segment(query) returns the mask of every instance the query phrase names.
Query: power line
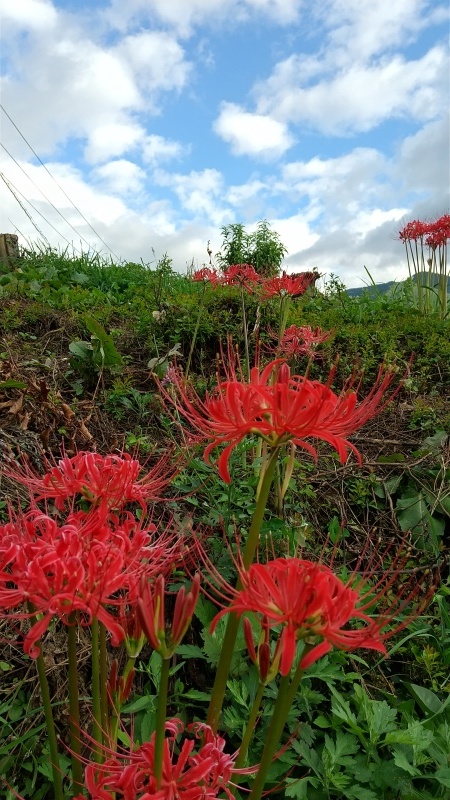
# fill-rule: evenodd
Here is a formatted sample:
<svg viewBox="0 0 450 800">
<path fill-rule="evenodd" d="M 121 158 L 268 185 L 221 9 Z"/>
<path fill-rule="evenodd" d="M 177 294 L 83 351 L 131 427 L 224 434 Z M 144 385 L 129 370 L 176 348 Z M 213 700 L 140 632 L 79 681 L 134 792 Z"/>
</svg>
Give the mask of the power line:
<svg viewBox="0 0 450 800">
<path fill-rule="evenodd" d="M 8 180 L 4 174 L 0 172 L 0 177 L 4 182 L 28 217 L 38 232 L 47 242 L 49 244 L 47 237 L 40 231 L 33 219 L 24 206 L 18 199 L 16 193 L 20 195 L 26 203 L 28 203 L 35 212 L 41 216 L 44 220 L 60 237 L 66 241 L 69 246 L 71 246 L 81 254 L 83 253 L 71 243 L 44 215 L 41 211 L 34 206 L 12 182 Z"/>
<path fill-rule="evenodd" d="M 43 239 L 50 245 L 47 238 L 43 232 L 39 228 L 30 214 L 19 198 L 16 194 L 12 186 L 6 178 L 3 173 L 0 172 L 0 177 L 3 181 L 29 219 L 36 230 Z"/>
<path fill-rule="evenodd" d="M 80 238 L 89 248 L 92 248 L 90 244 L 74 227 L 64 216 L 61 212 L 46 195 L 26 171 L 8 150 L 4 145 L 4 144 L 0 142 L 0 145 L 10 157 L 23 173 L 38 190 L 45 199 L 60 216 L 63 220 Z"/>
<path fill-rule="evenodd" d="M 112 250 L 94 228 L 81 211 L 70 198 L 62 187 L 54 177 L 35 151 L 1 103 L 0 102 L 0 107 L 18 133 L 40 163 L 60 190 L 86 223 L 93 232 L 115 258 L 120 262 L 120 257 Z"/>
</svg>

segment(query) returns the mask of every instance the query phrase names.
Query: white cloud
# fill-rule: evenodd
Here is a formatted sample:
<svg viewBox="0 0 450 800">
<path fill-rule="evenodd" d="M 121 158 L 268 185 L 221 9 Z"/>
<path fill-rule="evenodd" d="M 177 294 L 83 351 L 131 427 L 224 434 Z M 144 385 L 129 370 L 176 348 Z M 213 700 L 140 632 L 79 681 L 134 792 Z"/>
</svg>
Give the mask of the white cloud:
<svg viewBox="0 0 450 800">
<path fill-rule="evenodd" d="M 142 190 L 145 180 L 145 173 L 139 166 L 134 163 L 124 159 L 119 159 L 107 163 L 95 169 L 93 176 L 104 184 L 105 189 L 111 191 L 116 194 L 126 194 L 139 192 Z"/>
<path fill-rule="evenodd" d="M 144 141 L 145 133 L 144 129 L 138 125 L 127 122 L 128 123 L 111 122 L 111 123 L 95 127 L 88 135 L 88 141 L 85 150 L 85 158 L 90 163 L 95 163 L 107 160 L 112 157 L 116 157 L 121 155 L 133 148 L 140 142 Z"/>
<path fill-rule="evenodd" d="M 292 56 L 277 65 L 269 79 L 259 84 L 255 89 L 257 100 L 256 110 L 260 113 L 273 115 L 276 119 L 286 123 L 304 124 L 324 134 L 340 135 L 358 131 L 367 131 L 390 118 L 410 118 L 422 121 L 430 120 L 441 114 L 448 101 L 448 57 L 444 46 L 437 45 L 417 60 L 406 60 L 402 55 L 394 55 L 369 64 L 354 63 L 335 74 L 327 76 L 309 86 L 302 79 L 302 56 Z M 307 57 L 305 67 L 307 76 L 311 75 L 316 65 Z"/>
<path fill-rule="evenodd" d="M 437 205 L 449 202 L 450 173 L 450 118 L 448 114 L 441 120 L 424 125 L 417 133 L 404 139 L 399 147 L 393 170 L 393 175 L 397 181 L 410 191 L 422 192 L 431 192 Z"/>
<path fill-rule="evenodd" d="M 180 157 L 186 150 L 180 143 L 166 139 L 158 135 L 151 135 L 145 138 L 143 145 L 143 157 L 145 162 L 153 165 L 157 165 L 162 161 L 166 161 Z"/>
<path fill-rule="evenodd" d="M 221 200 L 223 193 L 223 177 L 217 169 L 205 169 L 201 171 L 192 171 L 188 174 L 168 173 L 157 169 L 154 174 L 154 184 L 167 187 L 173 190 L 178 197 L 184 212 L 189 212 L 199 219 L 209 220 L 212 224 L 221 226 L 228 213 L 223 210 Z"/>
<path fill-rule="evenodd" d="M 444 6 L 436 6 L 436 0 L 399 0 L 390 3 L 385 0 L 329 0 L 322 9 L 323 19 L 329 31 L 326 49 L 333 52 L 333 58 L 339 53 L 339 62 L 368 61 L 375 55 L 389 50 L 394 47 L 404 47 L 415 39 L 420 30 L 442 19 L 446 11 Z"/>
<path fill-rule="evenodd" d="M 299 19 L 299 12 L 303 5 L 303 0 L 129 0 L 125 3 L 121 0 L 113 0 L 105 14 L 111 25 L 122 31 L 157 18 L 161 22 L 172 27 L 182 36 L 190 36 L 194 28 L 202 24 L 232 28 L 239 22 L 264 15 L 278 25 L 286 25 Z"/>
<path fill-rule="evenodd" d="M 52 3 L 47 0 L 3 0 L 1 12 L 2 14 L 2 24 L 3 32 L 7 31 L 9 25 L 14 25 L 27 30 L 47 30 L 55 25 L 57 18 L 57 13 Z"/>
<path fill-rule="evenodd" d="M 290 135 L 285 124 L 265 115 L 248 113 L 235 104 L 224 102 L 221 106 L 220 113 L 214 124 L 214 131 L 223 139 L 230 144 L 232 151 L 235 155 L 247 155 L 269 160 L 279 157 L 293 145 L 294 141 Z"/>
<path fill-rule="evenodd" d="M 161 31 L 145 31 L 126 37 L 117 48 L 117 52 L 124 61 L 131 66 L 139 84 L 143 88 L 154 91 L 181 89 L 186 83 L 191 67 L 185 59 L 185 52 L 173 36 Z"/>
</svg>

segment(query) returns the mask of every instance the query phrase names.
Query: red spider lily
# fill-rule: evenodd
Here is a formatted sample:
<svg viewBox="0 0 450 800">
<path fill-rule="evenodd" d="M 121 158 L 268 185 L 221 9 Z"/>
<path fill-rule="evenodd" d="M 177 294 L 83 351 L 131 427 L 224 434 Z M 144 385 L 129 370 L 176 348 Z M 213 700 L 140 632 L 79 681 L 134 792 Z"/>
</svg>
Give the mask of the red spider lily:
<svg viewBox="0 0 450 800">
<path fill-rule="evenodd" d="M 306 291 L 317 279 L 319 273 L 311 272 L 300 273 L 296 275 L 288 275 L 284 271 L 281 276 L 265 279 L 262 285 L 262 299 L 268 299 L 277 296 L 283 297 L 288 296 L 295 297 L 303 295 Z"/>
<path fill-rule="evenodd" d="M 318 345 L 328 340 L 332 334 L 331 331 L 323 331 L 317 326 L 314 330 L 309 326 L 299 326 L 291 325 L 284 333 L 278 344 L 277 351 L 280 357 L 290 359 L 299 356 L 305 356 L 310 358 L 314 358 L 316 354 L 316 349 Z M 272 333 L 272 335 L 278 338 L 277 334 Z"/>
<path fill-rule="evenodd" d="M 145 512 L 147 501 L 159 499 L 159 495 L 173 479 L 175 471 L 169 468 L 170 462 L 170 454 L 166 454 L 143 476 L 139 477 L 143 467 L 138 461 L 125 452 L 121 456 L 112 454 L 104 456 L 97 453 L 83 451 L 72 457 L 65 456 L 42 477 L 37 475 L 27 468 L 7 472 L 10 476 L 27 487 L 37 500 L 52 499 L 59 510 L 63 510 L 66 503 L 79 496 L 93 505 L 105 505 L 110 509 L 120 509 L 128 503 L 137 502 Z"/>
<path fill-rule="evenodd" d="M 281 626 L 281 633 L 272 662 L 279 660 L 281 675 L 289 675 L 294 659 L 298 640 L 313 646 L 301 660 L 300 667 L 304 670 L 334 647 L 347 651 L 362 648 L 372 649 L 387 655 L 384 642 L 404 627 L 422 611 L 428 601 L 416 576 L 412 574 L 402 583 L 402 572 L 409 557 L 401 555 L 392 567 L 371 588 L 370 579 L 376 579 L 372 564 L 361 578 L 355 575 L 345 584 L 325 565 L 298 558 L 279 558 L 264 564 L 255 563 L 246 570 L 241 567 L 239 571 L 240 589 L 234 589 L 219 578 L 219 582 L 222 598 L 231 597 L 231 603 L 217 614 L 211 625 L 211 633 L 221 617 L 231 612 L 241 615 L 250 612 L 261 615 L 263 626 Z M 400 622 L 396 619 L 412 604 L 416 606 Z M 372 618 L 366 612 L 378 605 L 377 616 Z M 351 628 L 345 627 L 354 620 L 358 627 Z M 394 586 L 397 591 L 392 598 L 391 591 Z M 214 576 L 217 581 L 217 570 Z"/>
<path fill-rule="evenodd" d="M 450 214 L 446 214 L 434 222 L 429 224 L 425 242 L 433 251 L 440 247 L 444 247 L 448 239 L 450 239 Z"/>
<path fill-rule="evenodd" d="M 220 280 L 221 285 L 228 286 L 240 286 L 246 289 L 247 291 L 252 292 L 261 280 L 261 276 L 256 271 L 252 265 L 248 264 L 239 264 L 229 266 L 224 272 Z"/>
<path fill-rule="evenodd" d="M 163 659 L 171 658 L 184 636 L 191 621 L 199 595 L 200 581 L 200 576 L 197 572 L 192 582 L 191 592 L 187 592 L 184 586 L 177 592 L 170 635 L 166 634 L 165 603 L 165 581 L 163 576 L 159 575 L 153 585 L 145 583 L 142 589 L 141 596 L 137 602 L 137 612 L 139 621 L 143 631 L 152 647 L 160 654 Z"/>
<path fill-rule="evenodd" d="M 86 787 L 90 795 L 90 800 L 156 800 L 211 800 L 224 792 L 230 800 L 234 799 L 228 787 L 232 776 L 235 756 L 230 756 L 224 752 L 225 740 L 212 732 L 208 726 L 195 723 L 185 728 L 180 719 L 172 719 L 166 723 L 166 737 L 164 741 L 162 781 L 158 787 L 154 774 L 154 759 L 155 755 L 154 734 L 150 741 L 122 755 L 114 755 L 102 764 L 88 765 L 85 772 Z M 176 739 L 183 733 L 185 737 L 176 755 Z M 192 734 L 195 738 L 186 738 L 186 734 Z"/>
<path fill-rule="evenodd" d="M 327 384 L 309 380 L 305 376 L 291 375 L 289 367 L 280 360 L 273 360 L 261 372 L 257 366 L 251 370 L 249 382 L 238 380 L 233 366 L 229 369 L 228 380 L 219 382 L 213 394 L 207 394 L 204 401 L 180 379 L 173 385 L 175 396 L 170 395 L 161 387 L 163 395 L 193 427 L 197 434 L 197 440 L 209 441 L 204 454 L 207 464 L 213 448 L 227 444 L 217 462 L 220 476 L 227 483 L 231 482 L 228 466 L 229 457 L 234 447 L 249 434 L 259 435 L 272 447 L 277 447 L 289 441 L 304 449 L 316 459 L 318 451 L 305 439 L 314 438 L 328 442 L 338 453 L 343 464 L 352 450 L 361 464 L 361 457 L 355 446 L 348 441 L 348 437 L 383 409 L 399 390 L 400 386 L 386 399 L 386 392 L 394 377 L 394 371 L 381 367 L 374 385 L 365 399 L 358 403 L 357 393 L 354 389 L 355 377 L 350 380 L 338 396 L 329 387 L 333 372 Z"/>
<path fill-rule="evenodd" d="M 417 220 L 413 220 L 405 225 L 403 229 L 399 232 L 399 236 L 400 240 L 405 241 L 416 241 L 423 238 L 428 231 L 428 223 Z"/>
<path fill-rule="evenodd" d="M 208 267 L 204 267 L 200 269 L 195 271 L 192 276 L 192 280 L 198 282 L 210 283 L 214 289 L 219 284 L 221 280 L 220 275 L 216 271 Z"/>
<path fill-rule="evenodd" d="M 129 514 L 123 522 L 99 509 L 89 513 L 79 512 L 68 516 L 64 525 L 58 525 L 55 520 L 35 508 L 4 526 L 0 526 L 0 608 L 5 616 L 19 618 L 39 616 L 24 639 L 24 651 L 33 657 L 39 655 L 35 644 L 45 632 L 55 615 L 68 625 L 71 612 L 79 612 L 81 625 L 89 625 L 95 616 L 111 633 L 113 646 L 118 645 L 125 635 L 124 628 L 109 609 L 120 604 L 120 593 L 126 593 L 129 605 L 136 601 L 138 585 L 143 575 L 150 576 L 161 570 L 169 571 L 176 560 L 175 545 L 167 532 L 155 536 L 156 528 L 151 523 L 146 530 Z M 20 612 L 20 606 L 25 603 L 31 605 L 33 612 Z"/>
</svg>

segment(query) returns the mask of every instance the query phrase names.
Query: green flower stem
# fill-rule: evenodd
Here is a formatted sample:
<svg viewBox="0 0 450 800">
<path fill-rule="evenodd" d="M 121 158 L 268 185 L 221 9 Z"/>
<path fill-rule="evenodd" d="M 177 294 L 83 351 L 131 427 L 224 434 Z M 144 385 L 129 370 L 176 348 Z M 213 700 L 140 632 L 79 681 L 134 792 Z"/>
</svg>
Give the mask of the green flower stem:
<svg viewBox="0 0 450 800">
<path fill-rule="evenodd" d="M 260 800 L 264 790 L 267 773 L 273 760 L 278 745 L 290 710 L 298 690 L 299 685 L 303 676 L 303 670 L 300 666 L 301 660 L 291 681 L 289 675 L 282 678 L 280 682 L 278 693 L 268 731 L 264 748 L 260 762 L 259 769 L 254 781 L 252 787 L 248 800 Z M 302 652 L 302 659 L 306 654 L 310 648 L 307 644 Z"/>
<path fill-rule="evenodd" d="M 189 373 L 193 352 L 199 328 L 202 312 L 203 312 L 205 296 L 206 288 L 206 283 L 204 280 L 203 285 L 203 289 L 200 300 L 199 309 L 198 313 L 195 327 L 192 339 L 185 372 L 185 378 L 187 379 Z"/>
<path fill-rule="evenodd" d="M 161 785 L 163 766 L 163 759 L 167 705 L 168 689 L 168 684 L 170 668 L 170 659 L 162 659 L 162 663 L 159 687 L 155 726 L 154 769 L 154 775 L 158 790 Z"/>
<path fill-rule="evenodd" d="M 238 756 L 235 762 L 234 766 L 237 770 L 244 766 L 248 750 L 255 728 L 256 722 L 265 688 L 265 684 L 260 683 L 257 691 L 242 740 Z"/>
<path fill-rule="evenodd" d="M 220 654 L 208 712 L 207 722 L 215 732 L 217 731 L 233 654 L 239 623 L 238 619 L 235 614 L 229 613 L 225 634 Z M 253 561 L 257 549 L 261 527 L 275 471 L 279 447 L 273 449 L 264 474 L 246 544 L 242 556 L 243 566 L 247 569 Z M 239 588 L 239 581 L 236 587 Z"/>
<path fill-rule="evenodd" d="M 75 611 L 70 613 L 68 621 L 68 678 L 69 710 L 70 748 L 71 754 L 73 789 L 74 793 L 80 792 L 84 789 L 83 772 L 83 768 L 81 756 L 81 735 L 79 700 L 77 652 L 77 635 L 78 629 L 76 615 Z"/>
<path fill-rule="evenodd" d="M 106 627 L 101 623 L 99 623 L 99 668 L 101 717 L 101 729 L 104 736 L 109 727 L 108 723 L 109 719 L 108 690 L 107 691 L 108 681 L 107 652 L 106 641 Z"/>
<path fill-rule="evenodd" d="M 101 721 L 102 717 L 101 712 L 100 668 L 99 641 L 99 623 L 97 618 L 93 618 L 91 625 L 92 681 L 92 701 L 93 723 L 93 730 L 92 737 L 96 744 L 93 747 L 93 755 L 95 763 L 102 763 L 102 751 L 103 741 Z"/>
<path fill-rule="evenodd" d="M 265 512 L 270 490 L 274 476 L 279 453 L 279 447 L 277 446 L 272 448 L 272 452 L 266 468 L 264 476 L 262 481 L 246 543 L 242 557 L 244 569 L 247 569 L 253 562 L 258 545 L 260 532 Z"/>
<path fill-rule="evenodd" d="M 119 699 L 116 699 L 112 707 L 110 722 L 110 747 L 114 749 L 117 742 L 121 708 L 123 704 L 119 702 Z M 127 679 L 129 674 L 134 667 L 136 658 L 132 657 L 129 657 L 125 666 L 122 677 L 124 685 L 126 685 Z"/>
<path fill-rule="evenodd" d="M 59 756 L 57 739 L 53 716 L 49 689 L 44 661 L 41 648 L 39 648 L 39 653 L 36 662 L 39 679 L 41 695 L 44 709 L 52 769 L 54 796 L 54 800 L 64 800 L 62 777 Z"/>
<path fill-rule="evenodd" d="M 250 362 L 249 351 L 248 334 L 245 308 L 244 289 L 241 284 L 241 299 L 242 317 L 244 340 L 245 352 L 246 374 L 246 379 L 248 380 L 250 376 Z"/>
</svg>

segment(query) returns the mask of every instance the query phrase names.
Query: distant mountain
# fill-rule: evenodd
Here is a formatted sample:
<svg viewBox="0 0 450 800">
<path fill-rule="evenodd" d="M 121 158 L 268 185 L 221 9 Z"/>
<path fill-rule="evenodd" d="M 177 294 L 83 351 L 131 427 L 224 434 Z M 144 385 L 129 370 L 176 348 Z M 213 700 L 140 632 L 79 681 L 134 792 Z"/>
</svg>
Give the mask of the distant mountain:
<svg viewBox="0 0 450 800">
<path fill-rule="evenodd" d="M 391 290 L 400 289 L 408 281 L 402 281 L 398 282 L 394 281 L 388 281 L 390 282 L 381 283 L 373 285 L 371 284 L 361 287 L 347 289 L 347 294 L 352 297 L 357 297 L 365 293 L 371 296 L 375 296 L 379 294 L 384 294 Z M 437 287 L 439 280 L 439 273 L 432 273 L 431 277 L 433 281 L 431 285 Z M 423 278 L 422 283 L 428 285 L 429 273 L 419 273 L 420 277 Z M 447 289 L 450 295 L 450 275 L 448 278 Z M 417 283 L 417 277 L 415 274 L 412 279 L 413 283 Z"/>
</svg>

